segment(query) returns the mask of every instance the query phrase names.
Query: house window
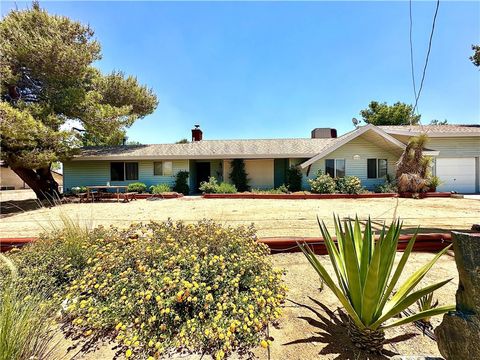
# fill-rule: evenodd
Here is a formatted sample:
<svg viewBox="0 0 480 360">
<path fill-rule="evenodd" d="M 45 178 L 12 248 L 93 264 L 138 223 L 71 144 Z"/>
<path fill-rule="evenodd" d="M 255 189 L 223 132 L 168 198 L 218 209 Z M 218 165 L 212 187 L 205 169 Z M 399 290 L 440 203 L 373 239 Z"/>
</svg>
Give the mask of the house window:
<svg viewBox="0 0 480 360">
<path fill-rule="evenodd" d="M 171 176 L 173 173 L 173 165 L 172 161 L 163 161 L 159 162 L 154 162 L 154 175 L 159 176 Z"/>
<path fill-rule="evenodd" d="M 345 175 L 345 159 L 326 159 L 325 162 L 325 173 L 331 176 L 332 178 L 337 177 L 344 177 Z"/>
<path fill-rule="evenodd" d="M 124 167 L 124 163 L 122 162 L 112 162 L 111 165 L 111 181 L 124 181 L 125 176 Z"/>
<path fill-rule="evenodd" d="M 387 170 L 388 166 L 387 163 L 387 159 L 367 159 L 367 177 L 371 179 L 380 178 L 384 178 L 387 174 Z"/>
<path fill-rule="evenodd" d="M 126 180 L 138 180 L 138 163 L 134 162 L 128 162 L 130 163 L 125 163 L 125 166 Z"/>
<path fill-rule="evenodd" d="M 370 179 L 377 178 L 377 159 L 367 159 L 367 177 Z"/>
<path fill-rule="evenodd" d="M 137 180 L 138 180 L 138 162 L 111 162 L 111 181 Z"/>
<path fill-rule="evenodd" d="M 387 159 L 378 159 L 378 167 L 377 165 L 378 171 L 378 177 L 381 178 L 385 177 L 387 174 Z"/>
</svg>

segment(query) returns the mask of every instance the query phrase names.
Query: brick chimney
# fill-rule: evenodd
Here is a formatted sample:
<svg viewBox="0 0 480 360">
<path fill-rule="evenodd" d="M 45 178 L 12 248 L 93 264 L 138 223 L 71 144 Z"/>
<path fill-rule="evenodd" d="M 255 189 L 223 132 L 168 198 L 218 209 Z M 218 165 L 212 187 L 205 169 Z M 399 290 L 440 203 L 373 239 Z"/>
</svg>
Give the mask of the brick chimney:
<svg viewBox="0 0 480 360">
<path fill-rule="evenodd" d="M 203 132 L 202 131 L 200 128 L 200 125 L 195 125 L 195 128 L 191 130 L 192 132 L 192 142 L 201 141 L 202 139 Z"/>
<path fill-rule="evenodd" d="M 316 128 L 312 130 L 311 134 L 311 138 L 336 138 L 337 136 L 337 130 L 333 128 Z"/>
</svg>

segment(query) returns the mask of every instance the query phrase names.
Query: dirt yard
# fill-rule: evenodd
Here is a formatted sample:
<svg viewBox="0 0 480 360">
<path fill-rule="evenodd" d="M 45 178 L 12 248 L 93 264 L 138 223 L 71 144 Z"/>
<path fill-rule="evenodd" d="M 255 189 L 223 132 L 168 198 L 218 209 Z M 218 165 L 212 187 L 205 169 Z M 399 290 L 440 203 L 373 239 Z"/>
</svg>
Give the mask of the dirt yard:
<svg viewBox="0 0 480 360">
<path fill-rule="evenodd" d="M 342 217 L 357 215 L 361 218 L 371 217 L 376 222 L 390 221 L 395 214 L 404 220 L 404 229 L 411 231 L 419 225 L 422 232 L 443 232 L 455 229 L 462 230 L 470 229 L 472 224 L 479 221 L 480 213 L 480 201 L 471 199 L 433 198 L 419 200 L 387 198 L 371 199 L 299 200 L 218 199 L 204 199 L 197 197 L 152 201 L 138 200 L 127 203 L 106 202 L 75 204 L 67 204 L 50 208 L 40 208 L 36 202 L 22 193 L 19 199 L 7 194 L 2 194 L 1 206 L 0 232 L 2 237 L 25 237 L 38 235 L 41 231 L 55 225 L 60 225 L 59 215 L 63 214 L 88 226 L 107 225 L 126 226 L 130 223 L 153 220 L 160 221 L 170 219 L 191 222 L 206 218 L 230 225 L 249 224 L 254 223 L 260 237 L 275 236 L 320 236 L 316 219 L 317 215 L 331 225 L 333 212 Z"/>
<path fill-rule="evenodd" d="M 388 359 L 398 356 L 429 356 L 436 357 L 440 355 L 435 341 L 426 336 L 413 324 L 386 330 L 386 343 L 383 356 L 373 356 L 360 351 L 350 343 L 346 328 L 340 320 L 339 303 L 328 288 L 321 290 L 318 276 L 301 253 L 294 254 L 280 254 L 271 256 L 274 265 L 287 271 L 285 278 L 289 291 L 278 329 L 272 326 L 268 329 L 273 341 L 268 351 L 260 347 L 253 349 L 254 358 L 262 360 L 291 360 L 304 359 L 341 360 Z M 445 255 L 439 260 L 419 286 L 424 286 L 444 279 L 453 278 L 451 282 L 435 292 L 434 297 L 439 300 L 440 306 L 455 303 L 455 292 L 458 286 L 458 275 L 455 268 L 454 259 L 451 255 Z M 94 351 L 86 354 L 79 354 L 75 359 L 81 360 L 112 359 L 116 352 L 113 344 L 104 344 Z M 401 283 L 418 268 L 432 258 L 434 254 L 413 253 L 400 280 Z M 56 352 L 60 357 L 69 354 L 64 358 L 69 358 L 79 350 L 66 351 L 72 342 L 68 340 L 62 340 Z M 198 355 L 179 355 L 167 359 L 199 360 L 206 357 Z M 320 260 L 333 275 L 333 271 L 326 256 L 319 256 Z M 431 319 L 433 327 L 438 326 L 442 318 L 438 316 Z M 409 309 L 416 311 L 416 305 L 412 305 Z M 231 358 L 236 359 L 242 358 L 234 354 Z"/>
</svg>

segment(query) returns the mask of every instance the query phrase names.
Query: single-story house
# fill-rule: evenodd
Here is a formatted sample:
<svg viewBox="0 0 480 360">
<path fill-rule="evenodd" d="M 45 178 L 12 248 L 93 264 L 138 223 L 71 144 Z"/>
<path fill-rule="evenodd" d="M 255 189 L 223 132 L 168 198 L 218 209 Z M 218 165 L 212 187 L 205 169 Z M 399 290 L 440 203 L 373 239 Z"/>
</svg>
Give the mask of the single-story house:
<svg viewBox="0 0 480 360">
<path fill-rule="evenodd" d="M 29 189 L 29 186 L 9 167 L 2 161 L 0 161 L 0 190 L 12 190 Z M 58 171 L 52 171 L 52 174 L 56 182 L 59 184 L 60 188 L 63 186 L 63 174 Z"/>
<path fill-rule="evenodd" d="M 352 175 L 359 177 L 366 188 L 371 189 L 384 182 L 387 174 L 394 178 L 396 164 L 410 138 L 425 132 L 430 138 L 424 153 L 434 159 L 432 172 L 443 181 L 438 191 L 455 191 L 463 193 L 479 193 L 480 164 L 480 125 L 450 125 L 376 126 L 369 124 L 337 137 L 336 129 L 320 128 L 312 130 L 311 138 L 236 140 L 203 140 L 202 131 L 197 127 L 192 130 L 192 142 L 181 144 L 162 144 L 104 147 L 86 147 L 76 156 L 64 164 L 64 188 L 68 190 L 75 186 L 102 185 L 108 184 L 121 185 L 139 181 L 151 185 L 162 183 L 174 184 L 176 172 L 183 170 L 189 172 L 189 181 L 192 192 L 198 191 L 199 184 L 214 175 L 219 181 L 229 181 L 231 159 L 243 159 L 252 188 L 276 188 L 285 182 L 286 170 L 291 165 L 298 166 L 302 171 L 304 188 L 308 189 L 307 179 L 314 178 L 319 170 L 337 177 Z"/>
</svg>

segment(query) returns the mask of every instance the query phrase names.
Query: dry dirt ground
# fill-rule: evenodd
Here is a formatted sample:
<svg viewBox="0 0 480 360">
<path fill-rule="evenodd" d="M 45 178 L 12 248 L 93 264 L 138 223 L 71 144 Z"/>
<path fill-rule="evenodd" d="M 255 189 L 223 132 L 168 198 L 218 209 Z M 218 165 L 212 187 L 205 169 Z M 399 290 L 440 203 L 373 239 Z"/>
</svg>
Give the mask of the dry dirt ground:
<svg viewBox="0 0 480 360">
<path fill-rule="evenodd" d="M 1 237 L 21 237 L 36 236 L 43 230 L 55 225 L 60 225 L 59 215 L 63 214 L 90 227 L 100 225 L 128 226 L 128 223 L 154 220 L 161 221 L 169 219 L 193 222 L 206 218 L 230 225 L 249 224 L 254 223 L 260 237 L 277 236 L 320 236 L 316 219 L 317 215 L 331 226 L 333 212 L 342 217 L 357 215 L 361 218 L 370 217 L 379 223 L 388 222 L 396 215 L 404 219 L 404 229 L 411 231 L 419 225 L 423 232 L 447 232 L 454 229 L 461 230 L 470 229 L 472 224 L 480 219 L 480 201 L 472 199 L 434 198 L 418 200 L 389 198 L 369 199 L 301 200 L 218 199 L 204 199 L 198 196 L 156 201 L 138 200 L 127 203 L 107 202 L 66 204 L 50 208 L 46 207 L 40 208 L 34 200 L 28 198 L 28 193 L 24 192 L 19 194 L 0 192 L 1 211 L 0 228 Z"/>
<path fill-rule="evenodd" d="M 387 330 L 383 356 L 373 356 L 360 351 L 350 343 L 346 329 L 340 320 L 338 307 L 339 303 L 328 288 L 321 290 L 318 276 L 301 253 L 295 254 L 279 254 L 270 256 L 274 265 L 286 271 L 285 279 L 289 290 L 288 296 L 278 328 L 269 327 L 269 335 L 274 339 L 268 351 L 260 347 L 253 349 L 254 358 L 262 360 L 308 360 L 312 359 L 339 360 L 388 359 L 399 356 L 440 356 L 436 343 L 411 324 Z M 419 286 L 430 284 L 448 278 L 453 278 L 451 282 L 435 292 L 435 296 L 441 305 L 454 303 L 456 290 L 458 286 L 458 276 L 452 255 L 445 255 L 439 260 Z M 112 344 L 99 347 L 96 351 L 85 354 L 80 353 L 74 359 L 89 360 L 112 359 L 115 355 Z M 414 253 L 411 257 L 400 281 L 404 280 L 413 272 L 432 258 L 434 254 Z M 70 359 L 77 351 L 65 352 L 71 342 L 63 340 L 56 352 L 65 359 Z M 179 355 L 168 359 L 200 360 L 200 355 Z M 320 256 L 320 260 L 331 273 L 332 271 L 326 256 Z M 441 316 L 432 318 L 432 324 L 435 328 L 441 321 Z M 235 353 L 231 359 L 241 359 Z M 416 311 L 416 305 L 412 305 L 411 309 Z M 211 358 L 204 355 L 204 359 Z"/>
</svg>

